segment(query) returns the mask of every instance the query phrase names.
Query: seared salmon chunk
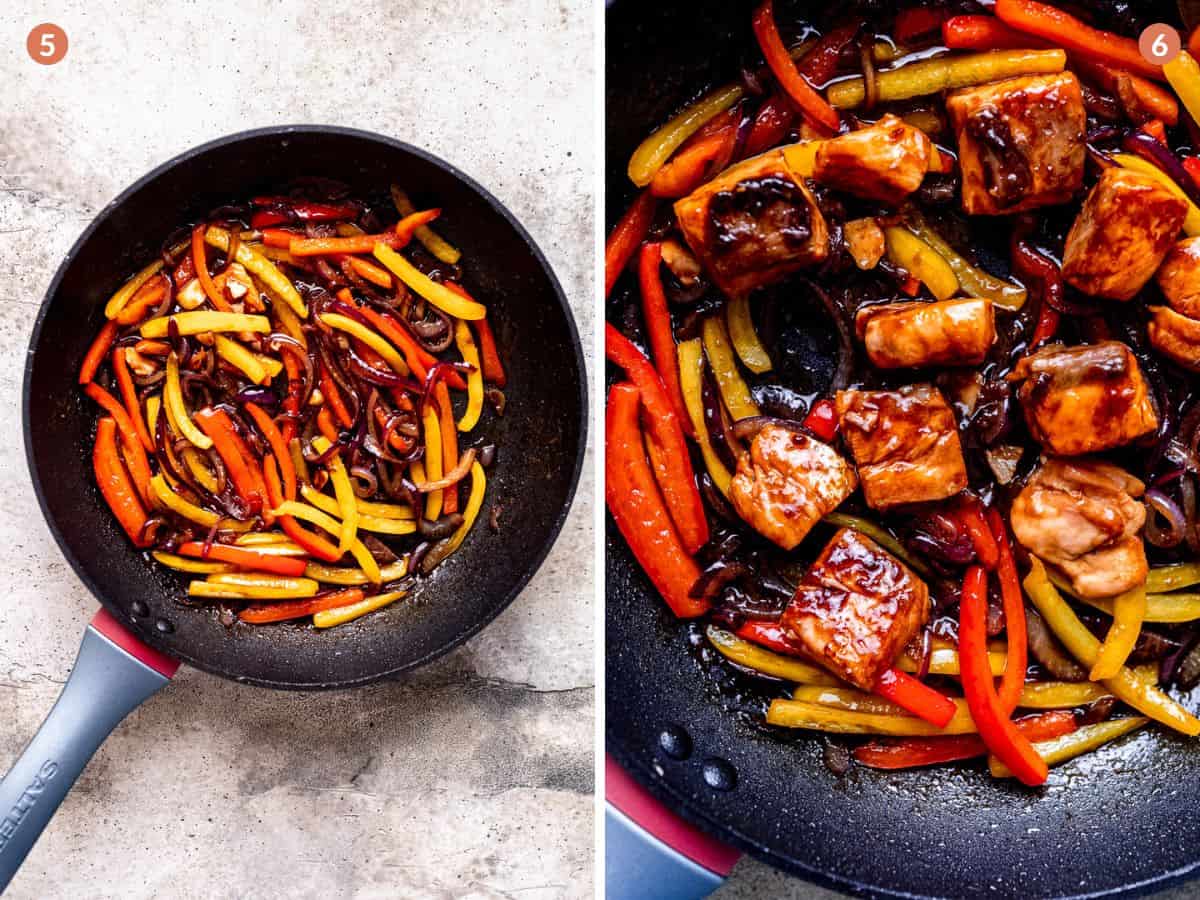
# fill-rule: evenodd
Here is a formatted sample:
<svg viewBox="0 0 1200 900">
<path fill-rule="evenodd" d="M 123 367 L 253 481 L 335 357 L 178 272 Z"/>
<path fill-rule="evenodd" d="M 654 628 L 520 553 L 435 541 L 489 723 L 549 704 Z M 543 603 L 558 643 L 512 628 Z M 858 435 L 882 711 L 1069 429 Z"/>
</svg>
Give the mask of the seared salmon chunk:
<svg viewBox="0 0 1200 900">
<path fill-rule="evenodd" d="M 881 369 L 912 368 L 937 365 L 956 366 L 977 365 L 983 362 L 996 337 L 994 313 L 991 301 L 985 298 L 959 298 L 943 301 L 886 303 L 859 309 L 855 321 L 857 334 L 872 364 Z"/>
<path fill-rule="evenodd" d="M 853 195 L 891 205 L 897 204 L 919 188 L 928 170 L 931 142 L 923 132 L 907 124 L 894 115 L 888 114 L 872 125 L 820 143 L 815 157 L 814 178 L 817 182 Z"/>
</svg>

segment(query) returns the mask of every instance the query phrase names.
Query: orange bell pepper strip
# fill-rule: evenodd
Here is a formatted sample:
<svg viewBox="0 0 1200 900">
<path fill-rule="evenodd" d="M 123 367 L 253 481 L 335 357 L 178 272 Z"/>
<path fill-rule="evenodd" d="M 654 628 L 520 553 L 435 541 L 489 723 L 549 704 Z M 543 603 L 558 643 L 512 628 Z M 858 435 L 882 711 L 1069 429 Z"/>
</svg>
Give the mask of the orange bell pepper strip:
<svg viewBox="0 0 1200 900">
<path fill-rule="evenodd" d="M 855 749 L 853 755 L 857 761 L 869 767 L 884 770 L 895 770 L 927 766 L 980 757 L 988 752 L 986 744 L 976 735 L 921 738 L 875 739 Z M 1078 728 L 1073 711 L 1053 710 L 1019 719 L 1014 722 L 1016 729 L 1032 743 L 1047 741 L 1073 732 Z"/>
<path fill-rule="evenodd" d="M 152 475 L 146 451 L 132 420 L 123 405 L 105 389 L 93 382 L 85 385 L 84 392 L 99 405 L 112 417 L 116 426 L 120 433 L 124 456 L 130 474 L 143 503 L 150 504 L 152 495 L 150 485 Z"/>
<path fill-rule="evenodd" d="M 251 604 L 238 614 L 239 620 L 252 624 L 263 624 L 301 618 L 328 609 L 351 605 L 360 601 L 365 597 L 362 588 L 350 588 L 308 598 L 274 603 Z"/>
<path fill-rule="evenodd" d="M 118 388 L 126 410 L 144 449 L 149 453 L 154 453 L 155 446 L 144 418 L 133 380 L 125 357 L 124 348 L 118 347 L 113 350 L 111 362 Z"/>
<path fill-rule="evenodd" d="M 282 500 L 295 500 L 297 495 L 296 471 L 288 449 L 287 442 L 272 418 L 259 406 L 252 402 L 247 402 L 244 407 L 267 441 L 278 464 L 282 487 Z M 279 505 L 270 499 L 268 490 L 268 501 L 274 507 Z"/>
<path fill-rule="evenodd" d="M 281 249 L 288 249 L 292 240 L 302 236 L 298 232 L 287 229 L 275 228 L 264 228 L 262 231 L 262 244 Z"/>
<path fill-rule="evenodd" d="M 1007 530 L 999 510 L 992 508 L 987 511 L 987 521 L 998 550 L 998 559 L 996 569 L 1000 585 L 1006 625 L 1007 649 L 1005 670 L 997 692 L 1001 709 L 1011 715 L 1016 708 L 1025 682 L 1028 659 L 1027 635 L 1024 597 Z"/>
<path fill-rule="evenodd" d="M 382 313 L 364 304 L 357 307 L 360 314 L 370 322 L 380 334 L 400 350 L 413 373 L 419 380 L 423 380 L 429 369 L 438 362 L 437 358 L 420 346 L 403 325 L 391 314 Z M 457 371 L 449 371 L 443 377 L 444 382 L 455 389 L 466 390 L 466 383 Z"/>
<path fill-rule="evenodd" d="M 944 728 L 956 713 L 957 707 L 949 698 L 914 677 L 894 668 L 890 668 L 884 672 L 875 686 L 874 691 L 877 695 L 896 704 L 912 714 L 940 728 Z"/>
<path fill-rule="evenodd" d="M 307 531 L 293 516 L 281 515 L 276 520 L 285 533 L 297 544 L 303 548 L 312 556 L 327 562 L 337 562 L 343 555 L 334 544 L 322 537 Z M 286 486 L 282 484 L 274 455 L 264 460 L 263 471 L 268 500 L 274 509 L 284 501 L 284 491 Z"/>
<path fill-rule="evenodd" d="M 319 432 L 332 443 L 338 442 L 338 431 L 334 423 L 332 414 L 327 406 L 322 406 L 317 415 L 317 423 Z"/>
<path fill-rule="evenodd" d="M 608 508 L 635 557 L 675 615 L 683 619 L 704 615 L 710 604 L 688 595 L 700 572 L 698 566 L 683 544 L 668 514 L 646 456 L 643 436 L 639 423 L 639 390 L 632 383 L 615 384 L 609 393 L 606 422 L 606 497 Z"/>
<path fill-rule="evenodd" d="M 452 472 L 457 467 L 459 455 L 458 434 L 448 389 L 444 382 L 439 381 L 435 387 L 434 394 L 438 411 L 443 455 L 443 473 Z M 448 514 L 458 512 L 459 493 L 457 484 L 443 489 L 443 513 Z"/>
<path fill-rule="evenodd" d="M 149 279 L 135 294 L 113 319 L 121 325 L 129 325 L 139 323 L 162 299 L 166 291 L 166 281 L 162 276 Z"/>
<path fill-rule="evenodd" d="M 134 345 L 134 349 L 140 354 L 154 356 L 167 356 L 170 351 L 170 344 L 164 341 L 141 339 Z"/>
<path fill-rule="evenodd" d="M 215 309 L 223 311 L 232 311 L 231 306 L 216 286 L 208 270 L 206 256 L 206 235 L 208 227 L 206 223 L 200 222 L 193 228 L 191 238 L 191 248 L 194 270 L 205 294 Z"/>
<path fill-rule="evenodd" d="M 319 383 L 323 397 L 339 423 L 345 428 L 350 428 L 354 421 L 341 397 L 340 392 L 337 386 L 325 365 L 321 363 L 319 367 Z"/>
<path fill-rule="evenodd" d="M 97 483 L 102 495 L 119 523 L 135 546 L 143 549 L 152 543 L 141 535 L 148 517 L 117 450 L 116 435 L 117 425 L 113 418 L 105 416 L 99 420 L 93 451 L 93 468 Z"/>
<path fill-rule="evenodd" d="M 662 455 L 663 465 L 669 476 L 660 485 L 665 502 L 677 529 L 684 548 L 693 554 L 708 541 L 709 529 L 680 421 L 661 377 L 641 351 L 610 323 L 606 323 L 606 355 L 609 360 L 624 369 L 637 388 L 648 417 L 648 427 Z"/>
<path fill-rule="evenodd" d="M 988 750 L 1002 761 L 1022 783 L 1031 786 L 1043 784 L 1048 776 L 1048 765 L 1038 754 L 1027 737 L 1021 734 L 1001 706 L 993 683 L 988 656 L 986 625 L 987 590 L 985 569 L 978 565 L 973 565 L 966 571 L 960 603 L 959 650 L 962 686 L 970 713 Z"/>
<path fill-rule="evenodd" d="M 996 16 L 1012 28 L 1041 37 L 1066 50 L 1096 59 L 1156 80 L 1165 80 L 1161 66 L 1149 62 L 1141 55 L 1137 40 L 1094 28 L 1058 8 L 1032 0 L 996 0 L 994 11 Z"/>
<path fill-rule="evenodd" d="M 679 198 L 689 195 L 713 174 L 725 168 L 732 156 L 737 140 L 737 125 L 733 124 L 691 143 L 681 149 L 656 173 L 648 188 L 656 198 Z"/>
<path fill-rule="evenodd" d="M 177 551 L 180 555 L 203 559 L 210 559 L 233 564 L 240 568 L 289 576 L 300 576 L 304 574 L 306 563 L 302 558 L 263 554 L 250 549 L 226 544 L 214 543 L 209 546 L 206 554 L 204 542 L 190 541 L 180 545 Z"/>
<path fill-rule="evenodd" d="M 752 157 L 782 142 L 792 127 L 795 115 L 787 101 L 777 94 L 773 94 L 764 101 L 758 111 L 745 142 L 743 156 Z"/>
<path fill-rule="evenodd" d="M 233 426 L 227 414 L 221 409 L 205 408 L 193 414 L 193 420 L 206 435 L 212 439 L 214 447 L 224 463 L 235 490 L 252 514 L 259 514 L 263 509 L 265 491 L 259 462 Z"/>
<path fill-rule="evenodd" d="M 1186 48 L 1190 55 L 1194 57 L 1200 58 L 1200 27 L 1196 27 L 1191 33 L 1187 41 Z"/>
<path fill-rule="evenodd" d="M 605 251 L 605 298 L 609 296 L 615 283 L 648 233 L 653 222 L 657 206 L 657 198 L 648 189 L 641 192 L 616 225 L 606 240 Z"/>
<path fill-rule="evenodd" d="M 753 12 L 752 27 L 766 62 L 781 87 L 807 119 L 834 134 L 839 130 L 841 123 L 840 115 L 805 79 L 792 59 L 780 36 L 774 20 L 773 0 L 766 0 Z"/>
<path fill-rule="evenodd" d="M 349 256 L 347 261 L 351 268 L 363 279 L 385 289 L 393 288 L 394 281 L 390 273 L 368 261 L 359 257 Z"/>
<path fill-rule="evenodd" d="M 294 256 L 304 256 L 371 253 L 376 245 L 382 243 L 397 251 L 410 243 L 417 229 L 436 219 L 440 214 L 439 208 L 414 213 L 401 219 L 393 228 L 383 234 L 367 234 L 344 237 L 314 238 L 293 237 L 288 246 L 289 252 Z"/>
<path fill-rule="evenodd" d="M 477 331 L 483 379 L 488 383 L 502 389 L 507 386 L 507 376 L 498 352 L 494 335 L 487 317 L 471 323 Z"/>
<path fill-rule="evenodd" d="M 643 305 L 643 314 L 655 367 L 661 377 L 684 432 L 690 438 L 694 433 L 682 393 L 676 345 L 666 298 L 661 278 L 661 243 L 649 243 L 642 246 L 638 272 Z"/>
<path fill-rule="evenodd" d="M 942 42 L 949 49 L 983 51 L 1005 49 L 1042 49 L 1052 46 L 1050 42 L 1010 27 L 992 15 L 958 15 L 947 19 L 942 26 Z"/>
<path fill-rule="evenodd" d="M 118 323 L 114 321 L 107 321 L 94 339 L 87 352 L 81 365 L 78 381 L 79 385 L 85 385 L 91 382 L 112 345 L 118 329 Z"/>
</svg>

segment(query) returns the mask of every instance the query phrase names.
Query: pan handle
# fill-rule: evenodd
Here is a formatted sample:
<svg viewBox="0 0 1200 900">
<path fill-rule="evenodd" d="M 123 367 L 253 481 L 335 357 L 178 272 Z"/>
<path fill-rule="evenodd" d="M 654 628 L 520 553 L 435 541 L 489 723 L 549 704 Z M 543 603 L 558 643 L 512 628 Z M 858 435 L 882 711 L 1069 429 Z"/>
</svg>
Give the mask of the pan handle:
<svg viewBox="0 0 1200 900">
<path fill-rule="evenodd" d="M 75 664 L 55 706 L 0 784 L 0 894 L 5 889 L 78 776 L 113 728 L 130 712 L 167 683 L 178 667 L 177 661 L 142 643 L 103 608 L 87 626 Z"/>
</svg>

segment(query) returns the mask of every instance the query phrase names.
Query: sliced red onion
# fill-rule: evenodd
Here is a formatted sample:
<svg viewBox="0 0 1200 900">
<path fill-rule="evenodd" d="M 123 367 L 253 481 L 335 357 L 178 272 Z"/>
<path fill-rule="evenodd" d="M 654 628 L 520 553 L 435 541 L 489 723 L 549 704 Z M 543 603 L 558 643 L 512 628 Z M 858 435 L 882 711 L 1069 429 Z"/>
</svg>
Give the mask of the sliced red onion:
<svg viewBox="0 0 1200 900">
<path fill-rule="evenodd" d="M 1187 527 L 1185 516 L 1178 504 L 1157 488 L 1147 490 L 1144 497 L 1147 513 L 1145 524 L 1145 535 L 1148 542 L 1157 547 L 1164 548 L 1172 548 L 1178 546 L 1185 539 Z"/>
</svg>

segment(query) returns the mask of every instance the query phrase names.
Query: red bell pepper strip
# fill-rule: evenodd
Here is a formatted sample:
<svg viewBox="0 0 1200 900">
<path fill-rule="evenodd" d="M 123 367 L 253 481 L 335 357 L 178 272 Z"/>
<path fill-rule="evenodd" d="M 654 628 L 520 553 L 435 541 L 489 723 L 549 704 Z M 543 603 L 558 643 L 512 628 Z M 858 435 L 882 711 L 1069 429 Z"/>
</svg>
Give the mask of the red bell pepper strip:
<svg viewBox="0 0 1200 900">
<path fill-rule="evenodd" d="M 1192 156 L 1188 156 L 1183 159 L 1183 166 L 1197 187 L 1200 188 L 1200 157 Z"/>
<path fill-rule="evenodd" d="M 895 668 L 891 668 L 884 672 L 874 688 L 876 694 L 896 704 L 912 714 L 940 728 L 945 728 L 957 711 L 956 705 L 947 697 L 913 677 Z"/>
<path fill-rule="evenodd" d="M 287 535 L 312 556 L 328 562 L 337 562 L 343 555 L 334 544 L 322 537 L 305 530 L 293 516 L 278 516 L 276 521 Z M 268 500 L 273 509 L 283 502 L 284 495 L 275 456 L 264 458 L 263 471 Z"/>
<path fill-rule="evenodd" d="M 710 608 L 707 602 L 689 597 L 689 592 L 701 573 L 698 566 L 683 544 L 668 514 L 646 456 L 644 440 L 639 424 L 640 392 L 633 384 L 618 383 L 610 390 L 607 407 L 605 460 L 607 505 L 620 531 L 640 565 L 676 616 L 684 619 L 702 615 Z"/>
<path fill-rule="evenodd" d="M 208 270 L 207 264 L 205 236 L 208 226 L 203 222 L 198 224 L 193 228 L 191 238 L 191 248 L 195 273 L 205 294 L 215 309 L 222 311 L 231 311 L 232 307 L 216 286 Z"/>
<path fill-rule="evenodd" d="M 955 501 L 953 518 L 967 533 L 971 539 L 977 559 L 989 571 L 995 570 L 999 558 L 999 547 L 991 529 L 986 521 L 982 505 L 976 496 L 964 493 Z"/>
<path fill-rule="evenodd" d="M 767 64 L 781 87 L 808 119 L 830 132 L 836 133 L 840 129 L 841 122 L 839 114 L 803 77 L 782 41 L 774 21 L 773 0 L 764 0 L 752 16 L 752 27 Z"/>
<path fill-rule="evenodd" d="M 281 499 L 292 500 L 296 498 L 297 486 L 295 468 L 284 437 L 272 418 L 259 405 L 247 401 L 244 407 L 266 439 L 277 462 L 281 476 L 282 494 Z M 277 502 L 270 500 L 268 491 L 268 501 L 272 507 L 280 505 Z"/>
<path fill-rule="evenodd" d="M 791 128 L 795 115 L 789 104 L 780 95 L 774 94 L 764 100 L 758 111 L 745 142 L 743 153 L 744 157 L 752 157 L 782 142 Z"/>
<path fill-rule="evenodd" d="M 162 299 L 166 291 L 166 283 L 164 278 L 160 276 L 151 279 L 143 285 L 113 319 L 120 325 L 127 325 L 139 323 Z"/>
<path fill-rule="evenodd" d="M 234 428 L 228 414 L 219 409 L 205 408 L 193 414 L 193 420 L 213 442 L 214 447 L 224 464 L 236 492 L 252 514 L 259 514 L 263 509 L 265 490 L 258 460 Z"/>
<path fill-rule="evenodd" d="M 661 377 L 684 432 L 689 437 L 694 436 L 682 393 L 676 344 L 660 272 L 661 256 L 661 243 L 649 243 L 643 245 L 639 261 L 639 279 L 643 304 L 643 312 L 651 351 L 656 369 Z"/>
<path fill-rule="evenodd" d="M 910 43 L 915 39 L 927 36 L 939 31 L 943 23 L 949 15 L 948 10 L 925 7 L 910 7 L 900 11 L 896 16 L 892 33 L 896 41 L 901 44 Z"/>
<path fill-rule="evenodd" d="M 307 238 L 297 235 L 292 237 L 287 249 L 294 256 L 301 257 L 346 254 L 362 254 L 371 253 L 376 245 L 382 243 L 394 249 L 401 249 L 411 242 L 413 232 L 410 230 L 403 234 L 393 231 L 377 234 L 366 234 L 343 237 L 329 237 Z"/>
<path fill-rule="evenodd" d="M 150 483 L 152 476 L 147 454 L 129 414 L 119 401 L 96 383 L 92 382 L 84 386 L 85 393 L 106 411 L 113 419 L 117 428 L 120 432 L 125 461 L 134 484 L 143 502 L 149 505 L 151 501 L 151 492 Z"/>
<path fill-rule="evenodd" d="M 995 15 L 1012 28 L 1041 37 L 1069 51 L 1100 60 L 1156 80 L 1165 80 L 1161 66 L 1149 62 L 1141 55 L 1137 40 L 1094 28 L 1071 15 L 1050 5 L 1030 0 L 997 0 L 994 9 Z"/>
<path fill-rule="evenodd" d="M 987 591 L 985 569 L 974 564 L 966 571 L 960 603 L 959 652 L 963 691 L 973 720 L 978 728 L 980 737 L 987 746 L 1014 774 L 1024 785 L 1035 786 L 1044 783 L 1048 775 L 1047 763 L 1036 753 L 1027 737 L 1021 734 L 1001 706 L 994 687 L 988 657 L 986 626 Z"/>
<path fill-rule="evenodd" d="M 252 624 L 263 624 L 282 621 L 304 617 L 328 609 L 351 605 L 364 599 L 364 591 L 359 588 L 350 588 L 308 598 L 272 603 L 255 604 L 248 606 L 237 615 L 240 620 Z"/>
<path fill-rule="evenodd" d="M 118 322 L 108 320 L 94 339 L 85 356 L 81 366 L 78 381 L 79 385 L 85 385 L 91 382 L 112 345 L 118 329 Z"/>
<path fill-rule="evenodd" d="M 724 130 L 710 135 L 681 149 L 655 175 L 649 186 L 650 193 L 659 198 L 678 198 L 686 196 L 696 189 L 712 174 L 721 170 L 731 157 L 737 140 L 737 126 L 731 126 Z"/>
<path fill-rule="evenodd" d="M 648 233 L 653 221 L 657 207 L 657 198 L 648 190 L 644 190 L 638 196 L 616 225 L 606 241 L 605 250 L 605 298 L 609 296 L 615 283 Z"/>
<path fill-rule="evenodd" d="M 118 388 L 125 408 L 144 448 L 149 453 L 154 453 L 155 446 L 145 421 L 130 370 L 127 364 L 123 347 L 116 347 L 113 352 L 111 362 Z"/>
<path fill-rule="evenodd" d="M 1200 26 L 1193 30 L 1188 38 L 1186 48 L 1190 54 L 1194 57 L 1200 58 Z"/>
<path fill-rule="evenodd" d="M 811 84 L 821 86 L 833 79 L 839 70 L 841 56 L 847 45 L 857 37 L 863 25 L 863 19 L 851 19 L 827 32 L 798 64 L 799 73 Z"/>
<path fill-rule="evenodd" d="M 606 323 L 606 357 L 624 370 L 637 387 L 648 418 L 648 427 L 662 454 L 664 467 L 671 474 L 660 485 L 665 502 L 687 553 L 696 553 L 709 539 L 709 529 L 681 424 L 667 393 L 662 378 L 642 353 L 610 323 Z"/>
<path fill-rule="evenodd" d="M 1015 29 L 991 15 L 958 15 L 947 19 L 942 26 L 942 41 L 948 49 L 976 50 L 983 51 L 1005 49 L 1040 49 L 1051 46 L 1050 42 Z"/>
<path fill-rule="evenodd" d="M 292 240 L 303 236 L 301 233 L 287 229 L 271 228 L 264 228 L 262 231 L 262 244 L 281 249 L 288 249 Z"/>
<path fill-rule="evenodd" d="M 287 393 L 283 401 L 283 408 L 288 417 L 285 421 L 282 430 L 285 444 L 295 437 L 298 429 L 298 417 L 302 402 L 301 394 L 305 387 L 301 377 L 300 365 L 295 359 L 293 353 L 282 353 L 287 380 Z"/>
<path fill-rule="evenodd" d="M 771 622 L 759 620 L 748 620 L 735 632 L 739 637 L 779 653 L 800 657 L 806 656 L 803 649 L 790 630 L 778 622 Z"/>
<path fill-rule="evenodd" d="M 250 220 L 250 225 L 252 229 L 259 230 L 286 223 L 290 221 L 290 217 L 286 214 L 275 210 L 260 210 L 253 213 Z"/>
<path fill-rule="evenodd" d="M 1007 639 L 1007 658 L 1005 670 L 998 691 L 998 696 L 1001 709 L 1011 715 L 1017 706 L 1025 682 L 1028 659 L 1027 636 L 1024 597 L 1009 538 L 1003 519 L 998 510 L 991 508 L 987 514 L 988 523 L 998 549 L 998 560 L 996 569 L 999 581 L 1005 618 Z"/>
<path fill-rule="evenodd" d="M 1015 235 L 1012 244 L 1012 257 L 1013 269 L 1021 279 L 1033 279 L 1041 284 L 1041 292 L 1039 314 L 1030 343 L 1031 350 L 1053 337 L 1059 327 L 1060 315 L 1048 298 L 1053 297 L 1061 299 L 1064 293 L 1064 285 L 1061 271 L 1055 262 Z"/>
<path fill-rule="evenodd" d="M 954 736 L 921 738 L 876 739 L 855 749 L 853 755 L 857 761 L 869 767 L 884 770 L 896 770 L 933 765 L 983 756 L 989 749 L 977 735 L 958 735 Z M 1065 710 L 1054 710 L 1018 719 L 1014 722 L 1015 728 L 1031 742 L 1048 741 L 1074 732 L 1078 728 L 1073 712 Z"/>
<path fill-rule="evenodd" d="M 204 542 L 190 541 L 180 545 L 177 552 L 182 555 L 203 559 L 210 559 L 230 563 L 241 568 L 287 576 L 300 576 L 304 574 L 306 563 L 302 558 L 263 554 L 250 549 L 219 543 L 211 543 L 206 554 Z"/>
<path fill-rule="evenodd" d="M 822 399 L 815 403 L 802 422 L 803 426 L 822 441 L 828 443 L 833 441 L 838 432 L 839 423 L 834 403 L 828 399 Z"/>
<path fill-rule="evenodd" d="M 472 323 L 475 327 L 478 337 L 482 374 L 485 382 L 492 384 L 501 389 L 507 386 L 507 376 L 497 349 L 496 341 L 489 321 L 486 317 Z"/>
<path fill-rule="evenodd" d="M 107 416 L 99 419 L 93 453 L 93 468 L 97 483 L 102 495 L 119 523 L 135 546 L 142 548 L 150 546 L 151 542 L 142 536 L 147 517 L 137 492 L 117 451 L 116 436 L 117 427 L 113 418 Z"/>
<path fill-rule="evenodd" d="M 345 428 L 350 428 L 354 421 L 343 401 L 337 386 L 334 382 L 326 366 L 322 362 L 319 366 L 319 383 L 323 398 L 328 404 L 338 422 Z"/>
<path fill-rule="evenodd" d="M 332 221 L 356 218 L 360 210 L 357 205 L 348 203 L 340 204 L 332 204 L 295 200 L 287 197 L 273 196 L 261 196 L 253 198 L 253 205 L 257 207 L 265 207 L 272 211 L 284 214 L 283 221 L 293 219 L 304 221 Z"/>
</svg>

